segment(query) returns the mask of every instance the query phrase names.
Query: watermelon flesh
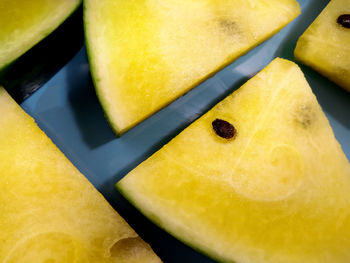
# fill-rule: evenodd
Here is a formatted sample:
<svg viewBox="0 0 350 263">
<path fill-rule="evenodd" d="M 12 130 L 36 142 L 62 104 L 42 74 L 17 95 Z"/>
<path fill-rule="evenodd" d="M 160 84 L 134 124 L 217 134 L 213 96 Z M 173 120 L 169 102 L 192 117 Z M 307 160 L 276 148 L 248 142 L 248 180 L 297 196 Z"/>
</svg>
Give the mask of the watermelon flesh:
<svg viewBox="0 0 350 263">
<path fill-rule="evenodd" d="M 309 66 L 314 69 L 346 90 L 350 92 L 350 21 L 350 0 L 332 0 L 312 24 L 299 39 L 295 51 L 295 55 L 296 59 Z M 342 24 L 339 18 L 344 15 L 348 17 L 348 26 Z"/>
<path fill-rule="evenodd" d="M 300 8 L 296 0 L 197 0 L 193 1 L 181 0 L 138 0 L 134 1 L 114 0 L 88 0 L 84 2 L 85 8 L 84 16 L 87 47 L 92 74 L 97 93 L 109 121 L 116 133 L 120 135 L 185 93 L 217 71 L 230 63 L 280 30 L 300 13 Z"/>
<path fill-rule="evenodd" d="M 37 43 L 51 33 L 55 29 L 78 7 L 82 0 L 0 0 L 0 70 L 12 62 L 27 51 Z"/>
<path fill-rule="evenodd" d="M 121 193 L 143 213 L 157 224 L 184 242 L 221 262 L 252 263 L 321 263 L 350 263 L 350 167 L 349 162 L 335 138 L 328 122 L 300 69 L 292 62 L 278 58 L 258 74 L 191 125 L 156 153 L 132 171 L 116 185 Z"/>
<path fill-rule="evenodd" d="M 102 196 L 68 160 L 38 127 L 32 118 L 27 115 L 12 99 L 3 88 L 0 88 L 0 219 L 0 262 L 7 263 L 102 263 L 157 263 L 161 262 L 151 249 L 112 208 Z"/>
</svg>

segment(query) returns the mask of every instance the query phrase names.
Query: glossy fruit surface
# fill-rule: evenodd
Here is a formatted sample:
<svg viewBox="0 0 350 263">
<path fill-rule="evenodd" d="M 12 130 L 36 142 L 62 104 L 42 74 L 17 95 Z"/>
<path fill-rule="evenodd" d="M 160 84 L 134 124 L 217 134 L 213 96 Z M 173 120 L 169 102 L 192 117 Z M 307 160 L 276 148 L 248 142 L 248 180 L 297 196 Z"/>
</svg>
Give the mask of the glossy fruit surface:
<svg viewBox="0 0 350 263">
<path fill-rule="evenodd" d="M 350 0 L 332 0 L 312 24 L 299 39 L 295 51 L 295 55 L 296 59 L 311 67 L 340 86 L 350 91 L 350 5 Z"/>
<path fill-rule="evenodd" d="M 182 0 L 136 0 L 130 1 L 116 0 L 86 0 L 85 5 L 85 21 L 87 45 L 92 73 L 96 89 L 100 100 L 111 125 L 118 135 L 123 133 L 185 93 L 209 76 L 280 30 L 300 13 L 300 8 L 296 0 L 196 0 L 192 1 Z"/>
<path fill-rule="evenodd" d="M 61 263 L 90 263 L 135 262 L 159 263 L 160 261 L 150 248 L 111 207 L 107 202 L 87 180 L 65 157 L 35 123 L 10 97 L 4 89 L 0 88 L 0 204 L 0 263 L 46 263 L 50 262 Z"/>
<path fill-rule="evenodd" d="M 76 9 L 82 0 L 0 0 L 0 70 L 23 54 L 41 40 L 53 31 Z"/>
<path fill-rule="evenodd" d="M 292 62 L 281 59 L 276 59 L 262 71 L 192 124 L 160 150 L 132 171 L 117 184 L 117 188 L 137 207 L 154 222 L 184 242 L 223 262 L 250 263 L 291 263 L 310 262 L 346 263 L 350 261 L 350 165 L 334 136 L 329 123 L 299 68 Z M 217 119 L 223 120 L 233 125 L 237 133 L 229 140 L 218 135 L 214 126 L 218 125 Z"/>
</svg>

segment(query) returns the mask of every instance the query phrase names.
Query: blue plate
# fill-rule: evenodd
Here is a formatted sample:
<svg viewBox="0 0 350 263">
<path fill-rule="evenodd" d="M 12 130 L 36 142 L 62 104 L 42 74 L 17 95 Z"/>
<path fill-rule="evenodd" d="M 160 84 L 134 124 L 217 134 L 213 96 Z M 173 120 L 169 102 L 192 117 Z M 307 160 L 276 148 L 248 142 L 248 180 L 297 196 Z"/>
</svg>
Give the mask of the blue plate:
<svg viewBox="0 0 350 263">
<path fill-rule="evenodd" d="M 164 262 L 213 262 L 212 260 L 200 254 L 178 241 L 150 222 L 126 201 L 114 188 L 114 184 L 140 163 L 148 157 L 206 111 L 262 69 L 275 57 L 281 57 L 293 60 L 293 50 L 299 37 L 327 4 L 329 0 L 299 0 L 302 8 L 302 14 L 282 31 L 191 91 L 125 134 L 120 138 L 116 138 L 105 119 L 94 90 L 90 76 L 89 67 L 84 47 L 71 61 L 37 92 L 21 104 L 25 111 L 35 118 L 38 124 L 76 166 L 95 186 L 140 235 L 144 239 L 149 243 Z M 326 114 L 346 155 L 350 160 L 350 95 L 337 86 L 310 69 L 301 65 L 303 71 Z"/>
</svg>

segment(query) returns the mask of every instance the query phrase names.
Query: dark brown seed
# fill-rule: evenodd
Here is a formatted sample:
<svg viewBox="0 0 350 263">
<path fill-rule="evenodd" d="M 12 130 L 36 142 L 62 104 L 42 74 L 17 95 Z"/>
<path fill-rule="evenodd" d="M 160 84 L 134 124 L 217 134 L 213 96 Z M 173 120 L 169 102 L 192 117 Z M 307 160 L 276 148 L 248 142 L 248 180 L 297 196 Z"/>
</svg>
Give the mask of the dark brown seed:
<svg viewBox="0 0 350 263">
<path fill-rule="evenodd" d="M 236 130 L 233 125 L 228 122 L 224 120 L 218 119 L 217 119 L 212 122 L 212 124 L 213 128 L 217 135 L 221 137 L 226 139 L 230 139 L 234 137 L 236 133 Z"/>
<path fill-rule="evenodd" d="M 342 14 L 344 15 L 340 15 L 337 20 L 338 25 L 339 24 L 345 28 L 350 28 L 350 14 Z"/>
</svg>

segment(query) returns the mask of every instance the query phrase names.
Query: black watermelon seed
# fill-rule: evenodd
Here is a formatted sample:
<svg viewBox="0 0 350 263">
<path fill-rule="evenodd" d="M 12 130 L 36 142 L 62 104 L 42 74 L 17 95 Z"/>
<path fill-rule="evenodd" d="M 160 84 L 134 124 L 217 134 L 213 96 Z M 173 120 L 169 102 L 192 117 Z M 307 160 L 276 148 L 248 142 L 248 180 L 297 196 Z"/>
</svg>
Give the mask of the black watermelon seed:
<svg viewBox="0 0 350 263">
<path fill-rule="evenodd" d="M 212 122 L 212 124 L 213 128 L 217 135 L 221 137 L 226 139 L 230 139 L 234 137 L 236 133 L 236 130 L 234 126 L 225 120 L 217 119 Z"/>
<path fill-rule="evenodd" d="M 350 28 L 350 14 L 342 14 L 344 15 L 340 15 L 337 20 L 338 25 L 339 24 L 345 28 Z"/>
</svg>

